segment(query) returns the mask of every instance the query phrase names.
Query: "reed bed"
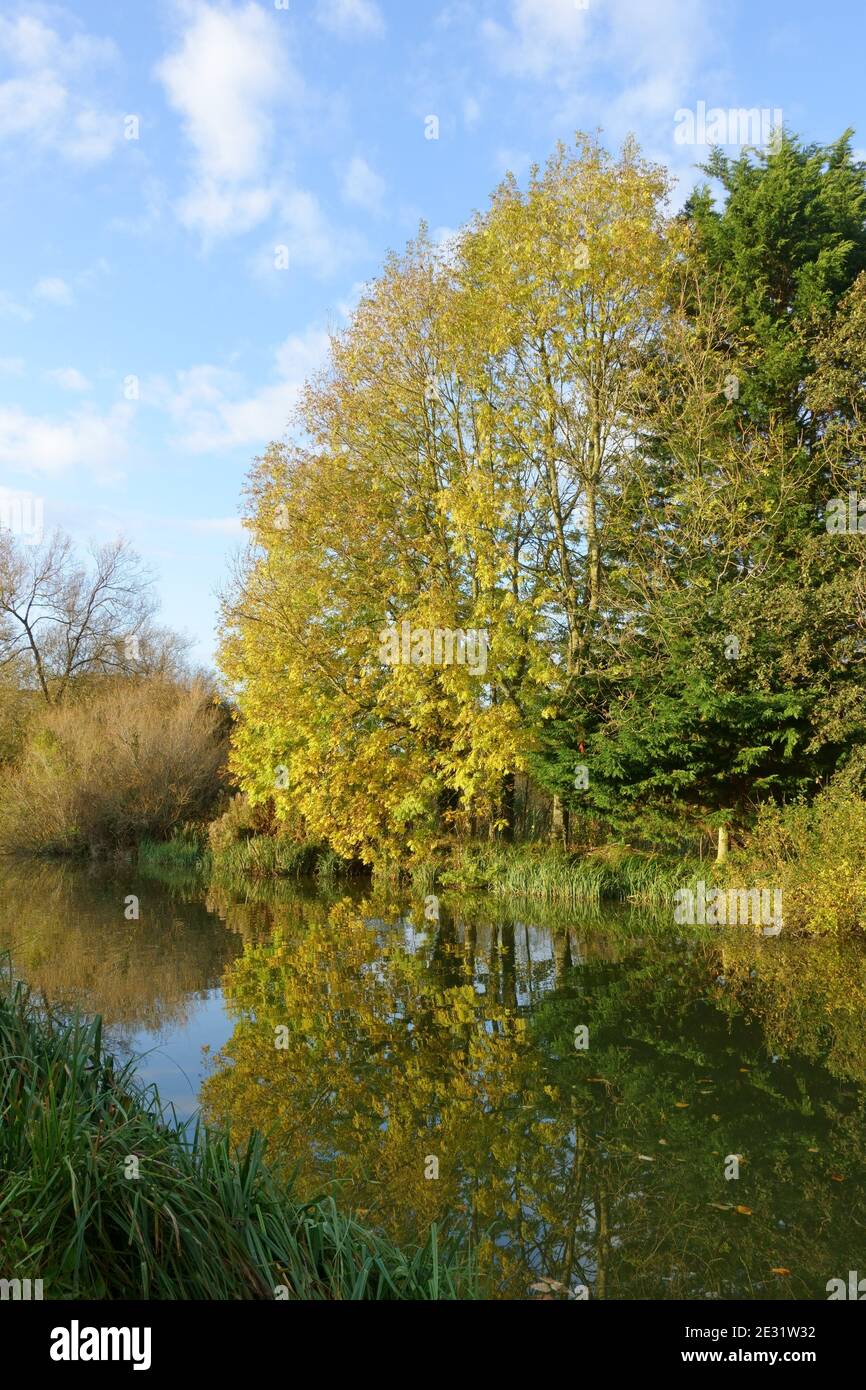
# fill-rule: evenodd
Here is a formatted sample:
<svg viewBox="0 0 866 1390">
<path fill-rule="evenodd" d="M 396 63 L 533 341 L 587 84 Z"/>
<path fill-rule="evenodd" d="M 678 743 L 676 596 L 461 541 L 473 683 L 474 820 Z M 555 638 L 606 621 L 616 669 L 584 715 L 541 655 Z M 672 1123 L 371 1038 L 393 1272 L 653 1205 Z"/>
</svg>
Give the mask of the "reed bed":
<svg viewBox="0 0 866 1390">
<path fill-rule="evenodd" d="M 647 906 L 662 906 L 671 903 L 676 889 L 687 885 L 700 876 L 700 865 L 692 861 L 682 862 L 616 847 L 603 851 L 570 854 L 543 846 L 476 846 L 456 852 L 449 866 L 440 876 L 441 884 L 457 888 L 484 888 L 496 895 L 510 895 L 576 906 L 594 906 L 604 901 L 625 901 Z"/>
</svg>

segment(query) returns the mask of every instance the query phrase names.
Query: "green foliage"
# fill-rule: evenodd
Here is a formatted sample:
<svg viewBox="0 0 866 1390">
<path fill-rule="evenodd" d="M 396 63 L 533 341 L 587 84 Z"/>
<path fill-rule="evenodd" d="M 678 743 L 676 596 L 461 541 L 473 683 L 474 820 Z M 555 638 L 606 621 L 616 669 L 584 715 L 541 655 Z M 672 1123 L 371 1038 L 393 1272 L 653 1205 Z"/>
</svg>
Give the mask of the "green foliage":
<svg viewBox="0 0 866 1390">
<path fill-rule="evenodd" d="M 606 900 L 625 900 L 648 905 L 670 905 L 675 888 L 688 885 L 699 874 L 696 864 L 633 851 L 624 846 L 612 846 L 587 854 L 568 854 L 551 846 L 537 844 L 510 846 L 475 844 L 461 847 L 455 851 L 447 867 L 438 872 L 438 881 L 442 886 L 462 889 L 489 889 L 495 893 L 552 902 L 594 905 Z"/>
<path fill-rule="evenodd" d="M 278 837 L 258 835 L 228 844 L 213 854 L 213 880 L 218 883 L 251 879 L 321 877 L 330 880 L 348 871 L 349 865 L 324 844 Z"/>
<path fill-rule="evenodd" d="M 781 409 L 790 415 L 804 405 L 803 388 L 814 366 L 813 356 L 821 321 L 866 267 L 866 165 L 853 158 L 850 130 L 830 145 L 805 145 L 789 133 L 765 151 L 746 150 L 734 159 L 715 149 L 704 171 L 721 183 L 725 195 L 723 207 L 717 211 L 707 185 L 693 194 L 687 206 L 687 216 L 696 230 L 708 270 L 722 279 L 733 307 L 735 332 L 740 339 L 753 345 L 753 356 L 741 387 L 740 407 L 765 422 Z"/>
<path fill-rule="evenodd" d="M 781 889 L 785 929 L 821 936 L 866 931 L 866 868 L 863 861 L 863 846 L 866 835 L 866 801 L 840 782 L 833 782 L 809 803 L 802 800 L 785 806 L 764 805 L 760 808 L 755 825 L 741 853 L 731 861 L 731 874 L 748 874 L 755 880 Z"/>
</svg>

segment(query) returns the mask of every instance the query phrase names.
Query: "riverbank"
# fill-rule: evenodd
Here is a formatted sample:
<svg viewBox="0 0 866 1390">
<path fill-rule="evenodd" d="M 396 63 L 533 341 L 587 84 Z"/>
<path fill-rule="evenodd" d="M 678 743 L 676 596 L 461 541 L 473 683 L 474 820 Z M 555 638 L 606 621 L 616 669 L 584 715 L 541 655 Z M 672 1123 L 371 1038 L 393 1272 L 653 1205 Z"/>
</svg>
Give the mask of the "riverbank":
<svg viewBox="0 0 866 1390">
<path fill-rule="evenodd" d="M 659 905 L 670 902 L 677 888 L 700 877 L 701 862 L 638 852 L 619 846 L 573 854 L 542 843 L 507 845 L 476 843 L 459 845 L 436 861 L 423 861 L 407 866 L 384 864 L 371 868 L 342 859 L 326 846 L 257 835 L 213 850 L 203 836 L 187 831 L 162 842 L 144 840 L 138 850 L 138 867 L 144 872 L 197 874 L 219 883 L 284 879 L 313 880 L 322 885 L 366 878 L 378 883 L 409 886 L 416 892 L 480 890 L 506 896 L 520 896 L 553 903 L 591 905 L 606 901 L 630 901 L 644 905 Z"/>
<path fill-rule="evenodd" d="M 229 887 L 249 880 L 314 877 L 320 885 L 335 884 L 365 872 L 377 883 L 411 888 L 414 895 L 477 891 L 570 907 L 583 907 L 618 901 L 670 912 L 672 922 L 685 923 L 689 915 L 673 915 L 687 893 L 701 899 L 716 890 L 725 895 L 769 894 L 773 901 L 772 924 L 784 921 L 785 930 L 816 936 L 859 934 L 866 930 L 866 875 L 861 850 L 866 828 L 866 799 L 843 782 L 823 789 L 811 802 L 763 803 L 725 862 L 610 842 L 572 852 L 545 842 L 455 841 L 436 858 L 404 864 L 393 861 L 368 869 L 340 858 L 330 847 L 257 834 L 220 843 L 191 832 L 160 844 L 144 841 L 139 852 L 139 867 L 165 873 L 189 868 Z"/>
<path fill-rule="evenodd" d="M 156 1091 L 138 1084 L 132 1063 L 122 1064 L 105 1048 L 101 1019 L 69 1022 L 39 1008 L 21 984 L 5 980 L 0 989 L 0 1276 L 42 1280 L 45 1299 L 370 1300 L 449 1300 L 475 1297 L 468 1263 L 441 1251 L 435 1226 L 422 1250 L 403 1251 L 339 1211 L 330 1198 L 301 1204 L 264 1163 L 262 1137 L 253 1134 L 240 1154 L 234 1153 L 225 1134 L 204 1125 L 175 1126 L 165 1114 Z"/>
</svg>

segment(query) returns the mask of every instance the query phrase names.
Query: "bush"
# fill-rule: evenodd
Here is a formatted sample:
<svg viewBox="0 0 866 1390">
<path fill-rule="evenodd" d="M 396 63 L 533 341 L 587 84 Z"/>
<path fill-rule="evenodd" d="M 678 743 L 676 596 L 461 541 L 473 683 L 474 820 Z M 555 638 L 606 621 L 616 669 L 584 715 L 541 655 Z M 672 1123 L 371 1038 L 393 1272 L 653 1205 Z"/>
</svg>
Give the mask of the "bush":
<svg viewBox="0 0 866 1390">
<path fill-rule="evenodd" d="M 810 805 L 800 801 L 783 807 L 764 805 L 742 851 L 731 862 L 729 872 L 743 879 L 744 866 L 751 882 L 782 890 L 784 926 L 817 935 L 836 934 L 866 928 L 866 869 L 861 851 L 866 835 L 866 802 L 841 781 L 831 783 Z"/>
<path fill-rule="evenodd" d="M 256 822 L 254 813 L 245 795 L 238 795 L 232 799 L 224 813 L 212 822 L 208 828 L 208 838 L 211 850 L 216 854 L 223 853 L 231 847 L 252 837 L 256 832 Z"/>
<path fill-rule="evenodd" d="M 5 774 L 0 789 L 0 851 L 23 853 L 107 853 L 134 845 L 146 836 L 159 841 L 185 822 L 206 816 L 220 791 L 226 748 L 223 717 L 204 688 L 195 683 L 188 686 L 152 680 L 104 686 L 83 701 L 48 708 L 38 717 L 22 757 Z"/>
</svg>

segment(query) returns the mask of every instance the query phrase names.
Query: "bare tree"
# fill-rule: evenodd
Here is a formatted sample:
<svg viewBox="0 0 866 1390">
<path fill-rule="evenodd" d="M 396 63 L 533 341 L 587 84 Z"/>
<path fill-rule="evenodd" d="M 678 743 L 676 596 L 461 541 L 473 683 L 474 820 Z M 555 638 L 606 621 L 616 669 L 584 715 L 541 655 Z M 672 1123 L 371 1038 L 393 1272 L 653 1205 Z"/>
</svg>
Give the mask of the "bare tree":
<svg viewBox="0 0 866 1390">
<path fill-rule="evenodd" d="M 90 548 L 88 564 L 78 560 L 71 538 L 59 530 L 37 547 L 20 545 L 9 532 L 0 531 L 0 670 L 18 685 L 38 692 L 49 704 L 59 704 L 74 683 L 98 675 L 178 675 L 184 668 L 188 641 L 153 623 L 157 605 L 151 574 L 125 540 Z"/>
</svg>

